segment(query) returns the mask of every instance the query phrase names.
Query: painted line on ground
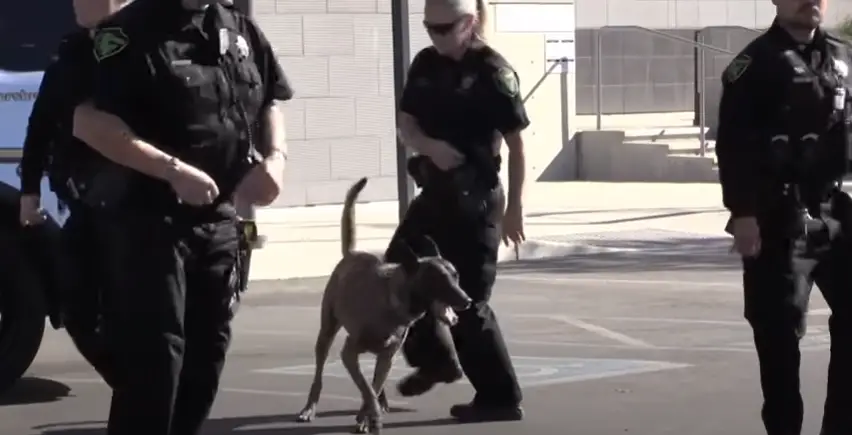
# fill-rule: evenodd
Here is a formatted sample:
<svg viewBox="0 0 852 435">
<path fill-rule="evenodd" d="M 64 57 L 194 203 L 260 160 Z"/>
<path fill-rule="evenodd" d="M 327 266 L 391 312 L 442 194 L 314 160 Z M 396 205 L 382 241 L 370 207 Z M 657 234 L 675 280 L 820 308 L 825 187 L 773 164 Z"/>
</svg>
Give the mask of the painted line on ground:
<svg viewBox="0 0 852 435">
<path fill-rule="evenodd" d="M 499 275 L 498 280 L 523 281 L 534 282 L 538 284 L 565 285 L 563 284 L 588 284 L 606 286 L 665 286 L 665 288 L 656 288 L 652 290 L 679 291 L 695 292 L 695 289 L 685 289 L 681 287 L 701 287 L 703 291 L 709 288 L 715 291 L 729 291 L 734 290 L 741 291 L 742 285 L 738 283 L 714 282 L 679 280 L 651 280 L 629 279 L 586 278 L 558 276 L 514 274 L 508 275 Z"/>
<path fill-rule="evenodd" d="M 276 391 L 270 390 L 223 387 L 218 391 L 226 393 L 280 397 L 291 397 L 306 398 L 309 392 Z M 52 376 L 51 380 L 66 384 L 74 384 L 95 385 L 108 387 L 102 379 L 94 378 L 53 378 Z M 323 393 L 321 398 L 334 400 L 351 402 L 362 403 L 362 399 L 356 397 Z M 389 400 L 389 404 L 393 406 L 403 406 L 408 405 L 408 402 L 396 400 Z"/>
<path fill-rule="evenodd" d="M 543 317 L 575 327 L 605 338 L 609 339 L 628 346 L 643 348 L 651 348 L 656 347 L 649 343 L 609 329 L 602 326 L 591 323 L 565 315 L 552 315 L 548 316 L 535 316 L 538 317 Z"/>
<path fill-rule="evenodd" d="M 572 347 L 627 350 L 636 350 L 640 349 L 634 346 L 609 344 L 601 344 L 577 342 L 548 341 L 517 339 L 507 339 L 509 343 L 520 345 L 550 347 Z M 754 347 L 737 347 L 715 346 L 668 346 L 656 345 L 655 347 L 642 349 L 646 351 L 706 352 L 755 353 Z M 822 351 L 830 349 L 828 345 L 815 345 L 811 346 L 802 346 L 801 351 Z"/>
</svg>

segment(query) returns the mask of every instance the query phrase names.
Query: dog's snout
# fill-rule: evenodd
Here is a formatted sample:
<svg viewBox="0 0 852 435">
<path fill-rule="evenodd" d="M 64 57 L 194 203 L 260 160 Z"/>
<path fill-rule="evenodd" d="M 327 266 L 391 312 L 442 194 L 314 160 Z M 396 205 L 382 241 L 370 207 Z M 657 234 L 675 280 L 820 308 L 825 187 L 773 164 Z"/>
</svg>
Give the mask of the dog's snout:
<svg viewBox="0 0 852 435">
<path fill-rule="evenodd" d="M 458 311 L 461 311 L 469 309 L 472 304 L 472 299 L 470 298 L 466 295 L 461 295 L 461 297 L 457 304 L 454 305 L 453 308 Z"/>
</svg>

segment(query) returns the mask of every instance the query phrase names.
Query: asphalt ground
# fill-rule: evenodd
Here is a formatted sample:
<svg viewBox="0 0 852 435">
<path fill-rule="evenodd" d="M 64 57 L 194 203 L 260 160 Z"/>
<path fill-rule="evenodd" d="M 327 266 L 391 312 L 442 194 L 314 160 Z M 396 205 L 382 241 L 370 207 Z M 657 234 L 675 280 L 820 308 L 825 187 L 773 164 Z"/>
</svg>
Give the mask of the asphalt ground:
<svg viewBox="0 0 852 435">
<path fill-rule="evenodd" d="M 471 388 L 464 381 L 407 401 L 391 393 L 394 410 L 386 419 L 385 433 L 405 435 L 428 434 L 444 429 L 455 434 L 491 435 L 499 431 L 533 434 L 632 435 L 761 435 L 758 370 L 749 329 L 742 316 L 739 262 L 726 252 L 730 243 L 725 239 L 696 238 L 656 243 L 631 252 L 606 252 L 505 265 L 493 298 L 525 391 L 525 422 L 458 425 L 448 418 L 448 406 L 471 399 Z M 221 391 L 206 434 L 293 435 L 349 433 L 360 402 L 355 388 L 335 358 L 329 363 L 318 420 L 307 425 L 292 422 L 303 405 L 313 369 L 312 350 L 318 323 L 318 301 L 323 279 L 298 280 L 254 283 L 235 323 L 235 337 Z M 0 434 L 89 435 L 102 434 L 109 403 L 109 391 L 75 353 L 63 331 L 50 333 L 28 379 L 0 401 Z M 820 296 L 814 296 L 808 336 L 803 341 L 803 392 L 807 407 L 806 429 L 818 434 L 828 356 L 827 310 Z M 396 380 L 407 371 L 400 360 L 391 374 Z"/>
</svg>

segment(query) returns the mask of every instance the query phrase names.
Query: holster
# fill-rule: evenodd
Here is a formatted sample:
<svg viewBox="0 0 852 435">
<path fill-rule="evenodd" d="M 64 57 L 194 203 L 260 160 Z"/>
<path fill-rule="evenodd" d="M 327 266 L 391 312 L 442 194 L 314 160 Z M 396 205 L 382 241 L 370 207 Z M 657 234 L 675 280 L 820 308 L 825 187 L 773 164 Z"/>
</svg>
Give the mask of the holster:
<svg viewBox="0 0 852 435">
<path fill-rule="evenodd" d="M 258 242 L 258 235 L 256 222 L 253 220 L 242 219 L 237 222 L 239 240 L 237 258 L 237 270 L 238 274 L 237 293 L 241 294 L 247 290 L 249 278 L 249 274 L 251 255 L 254 248 Z"/>
<path fill-rule="evenodd" d="M 849 230 L 852 216 L 852 200 L 843 192 L 839 190 L 831 193 L 828 199 L 820 204 L 818 212 L 813 214 L 800 207 L 794 219 L 791 220 L 790 232 L 793 242 L 793 262 L 797 269 L 810 269 L 814 260 L 818 260 L 822 255 L 830 250 L 834 243 L 844 232 Z"/>
<path fill-rule="evenodd" d="M 489 177 L 484 174 L 474 164 L 465 164 L 455 169 L 448 171 L 442 171 L 426 156 L 419 155 L 409 159 L 407 166 L 408 172 L 418 186 L 423 189 L 424 194 L 441 198 L 450 201 L 461 216 L 475 219 L 485 215 L 488 208 L 488 202 L 491 198 L 493 189 L 499 184 L 486 181 Z"/>
</svg>

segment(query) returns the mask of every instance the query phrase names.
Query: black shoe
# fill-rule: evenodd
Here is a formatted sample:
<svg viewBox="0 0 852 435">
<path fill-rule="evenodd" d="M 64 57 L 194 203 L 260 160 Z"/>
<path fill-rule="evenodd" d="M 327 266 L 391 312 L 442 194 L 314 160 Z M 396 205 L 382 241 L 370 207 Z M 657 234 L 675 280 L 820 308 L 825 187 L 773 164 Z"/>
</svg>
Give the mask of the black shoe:
<svg viewBox="0 0 852 435">
<path fill-rule="evenodd" d="M 477 404 L 473 403 L 454 405 L 450 410 L 450 415 L 462 423 L 488 422 L 497 421 L 521 421 L 524 417 L 524 412 L 522 407 L 518 405 L 508 406 L 498 406 Z"/>
<path fill-rule="evenodd" d="M 397 384 L 397 388 L 400 394 L 404 397 L 409 397 L 422 395 L 430 390 L 438 383 L 452 383 L 460 379 L 463 375 L 460 369 L 449 371 L 445 373 L 433 375 L 422 370 L 418 369 L 404 378 Z"/>
</svg>

